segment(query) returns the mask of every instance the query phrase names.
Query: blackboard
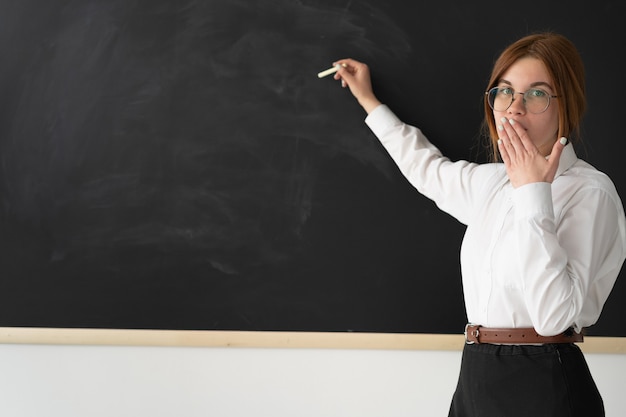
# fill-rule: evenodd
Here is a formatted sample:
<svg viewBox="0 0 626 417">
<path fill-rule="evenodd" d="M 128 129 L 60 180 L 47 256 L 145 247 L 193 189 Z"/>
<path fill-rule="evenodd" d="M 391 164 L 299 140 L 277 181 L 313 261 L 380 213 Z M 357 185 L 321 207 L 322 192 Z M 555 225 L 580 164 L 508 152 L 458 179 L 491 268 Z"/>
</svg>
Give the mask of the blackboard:
<svg viewBox="0 0 626 417">
<path fill-rule="evenodd" d="M 587 65 L 589 107 L 583 130 L 586 146 L 577 153 L 612 177 L 621 195 L 626 195 L 625 176 L 617 150 L 626 105 L 621 96 L 624 2 L 610 1 L 553 3 L 538 0 L 509 6 L 500 2 L 448 2 L 279 0 L 109 0 L 22 0 L 0 2 L 0 318 L 0 326 L 289 331 L 459 333 L 465 322 L 458 257 L 464 227 L 411 188 L 362 121 L 365 115 L 348 93 L 330 78 L 315 77 L 337 58 L 352 57 L 370 63 L 376 92 L 406 121 L 418 125 L 449 157 L 485 161 L 480 148 L 481 99 L 493 59 L 509 42 L 533 30 L 556 30 L 571 38 L 579 48 Z M 599 322 L 589 334 L 626 337 L 626 278 L 622 272 Z"/>
</svg>

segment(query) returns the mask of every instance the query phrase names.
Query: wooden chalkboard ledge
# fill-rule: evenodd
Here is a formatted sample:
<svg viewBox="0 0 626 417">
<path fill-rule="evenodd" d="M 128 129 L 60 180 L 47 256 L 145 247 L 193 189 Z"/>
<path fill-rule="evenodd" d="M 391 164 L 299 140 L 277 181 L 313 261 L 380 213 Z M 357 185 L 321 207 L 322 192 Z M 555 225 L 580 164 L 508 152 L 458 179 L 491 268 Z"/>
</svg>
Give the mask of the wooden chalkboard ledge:
<svg viewBox="0 0 626 417">
<path fill-rule="evenodd" d="M 18 327 L 0 327 L 0 343 L 5 344 L 97 345 L 141 346 L 213 347 L 266 348 L 356 349 L 405 350 L 461 350 L 463 345 L 463 336 L 459 334 L 416 334 L 337 332 L 296 332 L 210 331 L 166 330 L 102 329 L 30 328 Z M 585 353 L 601 353 L 626 354 L 626 338 L 616 337 L 596 337 L 588 336 L 580 346 Z"/>
</svg>

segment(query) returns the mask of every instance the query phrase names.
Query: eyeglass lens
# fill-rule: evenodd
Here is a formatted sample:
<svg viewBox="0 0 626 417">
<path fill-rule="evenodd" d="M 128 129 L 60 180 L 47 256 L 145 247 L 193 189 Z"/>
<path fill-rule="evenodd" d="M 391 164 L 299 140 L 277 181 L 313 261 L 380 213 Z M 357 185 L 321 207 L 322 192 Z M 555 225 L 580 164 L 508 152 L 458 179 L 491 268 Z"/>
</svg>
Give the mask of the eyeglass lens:
<svg viewBox="0 0 626 417">
<path fill-rule="evenodd" d="M 496 111 L 505 111 L 510 107 L 514 100 L 516 95 L 522 95 L 522 93 L 516 93 L 511 87 L 495 87 L 488 91 L 488 100 L 491 108 Z M 539 89 L 530 89 L 523 93 L 523 102 L 527 111 L 534 113 L 542 113 L 547 109 L 550 103 L 550 96 L 546 91 Z"/>
</svg>

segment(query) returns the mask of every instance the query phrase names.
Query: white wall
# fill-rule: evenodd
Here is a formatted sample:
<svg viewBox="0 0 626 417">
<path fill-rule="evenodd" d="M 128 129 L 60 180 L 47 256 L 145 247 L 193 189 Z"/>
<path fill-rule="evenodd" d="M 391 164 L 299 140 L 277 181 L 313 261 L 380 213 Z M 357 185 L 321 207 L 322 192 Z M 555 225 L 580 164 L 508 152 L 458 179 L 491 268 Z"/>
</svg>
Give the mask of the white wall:
<svg viewBox="0 0 626 417">
<path fill-rule="evenodd" d="M 391 350 L 228 348 L 43 345 L 0 344 L 0 415 L 10 417 L 100 417 L 177 416 L 192 417 L 269 416 L 273 417 L 344 416 L 372 417 L 409 416 L 447 416 L 449 402 L 455 386 L 460 360 L 460 351 L 413 351 Z M 608 417 L 623 417 L 624 394 L 626 390 L 626 355 L 604 354 L 587 354 L 588 363 L 604 396 Z"/>
</svg>

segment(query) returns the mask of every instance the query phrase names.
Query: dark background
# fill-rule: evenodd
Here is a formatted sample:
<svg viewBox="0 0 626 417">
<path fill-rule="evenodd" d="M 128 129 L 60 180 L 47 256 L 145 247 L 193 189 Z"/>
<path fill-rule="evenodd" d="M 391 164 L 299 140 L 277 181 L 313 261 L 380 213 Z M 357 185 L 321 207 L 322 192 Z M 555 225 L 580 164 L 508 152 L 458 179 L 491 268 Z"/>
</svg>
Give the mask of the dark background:
<svg viewBox="0 0 626 417">
<path fill-rule="evenodd" d="M 578 148 L 578 155 L 611 176 L 623 197 L 626 185 L 620 150 L 626 106 L 623 99 L 624 3 L 619 1 L 571 2 L 529 1 L 511 6 L 498 2 L 449 2 L 278 0 L 144 0 L 76 1 L 24 0 L 0 2 L 0 326 L 178 329 L 460 333 L 465 322 L 458 257 L 464 227 L 411 188 L 365 125 L 363 109 L 330 77 L 319 79 L 315 75 L 339 58 L 350 57 L 369 63 L 378 95 L 407 122 L 418 125 L 450 158 L 484 161 L 479 132 L 482 119 L 482 98 L 493 60 L 508 43 L 534 30 L 556 30 L 574 40 L 587 65 L 589 108 L 582 133 L 587 146 Z M 625 311 L 626 284 L 623 271 L 592 335 L 626 336 Z"/>
</svg>

